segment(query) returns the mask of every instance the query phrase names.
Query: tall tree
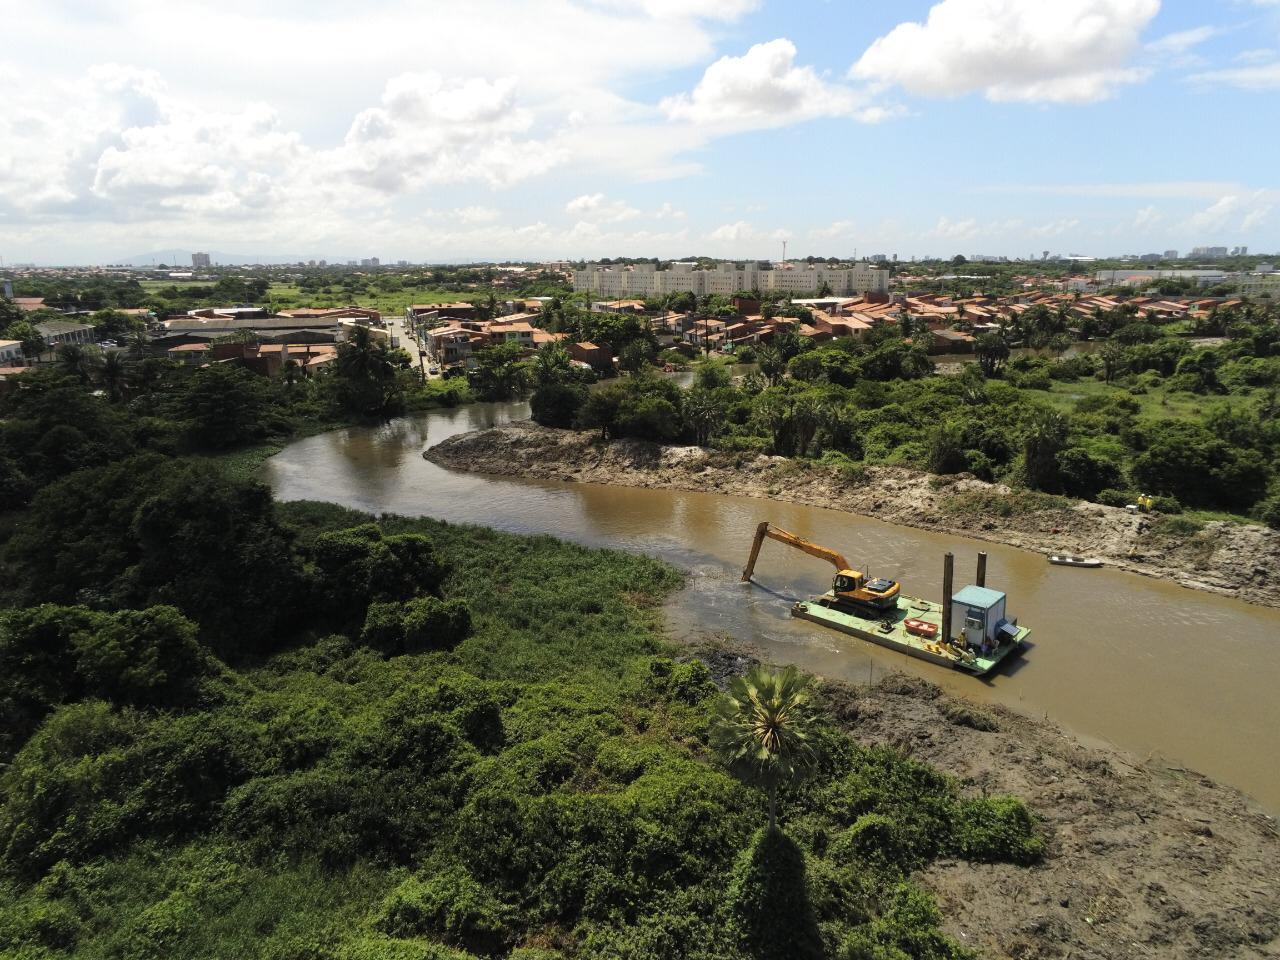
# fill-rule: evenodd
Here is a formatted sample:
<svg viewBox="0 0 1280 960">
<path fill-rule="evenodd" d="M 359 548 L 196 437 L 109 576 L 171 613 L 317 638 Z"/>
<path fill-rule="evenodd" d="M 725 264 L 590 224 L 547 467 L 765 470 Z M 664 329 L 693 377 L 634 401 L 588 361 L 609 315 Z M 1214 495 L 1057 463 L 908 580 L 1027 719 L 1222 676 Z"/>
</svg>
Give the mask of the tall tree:
<svg viewBox="0 0 1280 960">
<path fill-rule="evenodd" d="M 64 344 L 57 349 L 57 361 L 60 371 L 66 375 L 73 377 L 87 385 L 94 379 L 101 357 L 96 348 L 88 348 L 75 344 Z"/>
<path fill-rule="evenodd" d="M 815 713 L 808 679 L 800 674 L 793 665 L 777 673 L 760 666 L 731 682 L 725 695 L 717 705 L 711 728 L 712 746 L 731 772 L 744 782 L 764 790 L 768 798 L 768 827 L 771 832 L 777 829 L 777 791 L 780 786 L 798 779 L 810 772 L 817 758 L 813 740 Z"/>
<path fill-rule="evenodd" d="M 348 340 L 339 347 L 335 370 L 338 395 L 343 405 L 353 412 L 365 415 L 385 415 L 395 410 L 400 404 L 401 394 L 396 372 L 396 364 L 386 343 L 375 338 L 367 327 L 355 326 Z"/>
<path fill-rule="evenodd" d="M 1003 336 L 997 333 L 987 333 L 978 337 L 975 344 L 975 351 L 984 374 L 988 377 L 994 377 L 998 375 L 1010 355 L 1010 348 Z"/>
<path fill-rule="evenodd" d="M 112 350 L 103 356 L 97 371 L 98 380 L 110 401 L 114 403 L 121 399 L 126 393 L 129 376 L 128 367 L 121 352 Z"/>
</svg>

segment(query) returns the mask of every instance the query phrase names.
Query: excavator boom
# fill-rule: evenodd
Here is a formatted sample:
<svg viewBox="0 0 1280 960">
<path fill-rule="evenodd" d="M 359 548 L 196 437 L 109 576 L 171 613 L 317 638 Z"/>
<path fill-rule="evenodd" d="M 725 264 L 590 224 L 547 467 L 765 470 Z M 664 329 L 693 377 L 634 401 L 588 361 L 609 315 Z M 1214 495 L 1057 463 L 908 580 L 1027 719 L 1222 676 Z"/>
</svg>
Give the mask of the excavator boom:
<svg viewBox="0 0 1280 960">
<path fill-rule="evenodd" d="M 838 572 L 850 569 L 850 565 L 844 556 L 835 551 L 813 543 L 780 528 L 772 527 L 768 521 L 763 521 L 757 527 L 748 561 L 741 578 L 743 582 L 751 580 L 761 547 L 766 537 L 800 550 L 812 556 L 831 562 Z"/>
</svg>

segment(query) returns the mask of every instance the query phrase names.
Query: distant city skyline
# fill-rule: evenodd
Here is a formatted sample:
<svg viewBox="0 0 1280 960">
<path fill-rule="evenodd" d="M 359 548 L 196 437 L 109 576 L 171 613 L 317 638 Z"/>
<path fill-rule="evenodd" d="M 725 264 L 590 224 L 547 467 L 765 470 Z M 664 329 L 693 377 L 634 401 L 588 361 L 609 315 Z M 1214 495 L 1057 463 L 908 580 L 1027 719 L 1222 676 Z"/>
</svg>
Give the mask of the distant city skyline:
<svg viewBox="0 0 1280 960">
<path fill-rule="evenodd" d="M 138 249 L 255 250 L 276 260 L 292 251 L 344 263 L 343 250 L 378 250 L 383 262 L 592 259 L 607 256 L 778 258 L 784 239 L 791 259 L 895 251 L 902 257 L 965 254 L 1024 257 L 1043 248 L 1101 256 L 1214 246 L 1280 250 L 1280 126 L 1271 121 L 1280 80 L 1280 4 L 1270 0 L 1055 0 L 946 0 L 880 5 L 764 0 L 477 0 L 464 4 L 378 0 L 358 5 L 189 0 L 101 4 L 72 0 L 42 5 L 0 0 L 9 36 L 23 38 L 0 51 L 0 254 L 6 262 L 106 264 Z M 480 34 L 483 48 L 439 40 Z"/>
</svg>

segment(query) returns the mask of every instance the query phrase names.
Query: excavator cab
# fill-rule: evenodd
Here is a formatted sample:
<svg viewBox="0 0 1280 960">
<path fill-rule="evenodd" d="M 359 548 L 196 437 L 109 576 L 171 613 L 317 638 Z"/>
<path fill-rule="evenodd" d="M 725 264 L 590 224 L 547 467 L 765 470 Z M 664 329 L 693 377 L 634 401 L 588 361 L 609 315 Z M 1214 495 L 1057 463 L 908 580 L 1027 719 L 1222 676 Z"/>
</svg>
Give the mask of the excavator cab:
<svg viewBox="0 0 1280 960">
<path fill-rule="evenodd" d="M 838 572 L 833 580 L 832 591 L 837 600 L 862 606 L 868 606 L 878 610 L 891 609 L 896 606 L 901 587 L 898 582 L 882 578 L 867 579 L 862 572 L 846 569 Z"/>
</svg>

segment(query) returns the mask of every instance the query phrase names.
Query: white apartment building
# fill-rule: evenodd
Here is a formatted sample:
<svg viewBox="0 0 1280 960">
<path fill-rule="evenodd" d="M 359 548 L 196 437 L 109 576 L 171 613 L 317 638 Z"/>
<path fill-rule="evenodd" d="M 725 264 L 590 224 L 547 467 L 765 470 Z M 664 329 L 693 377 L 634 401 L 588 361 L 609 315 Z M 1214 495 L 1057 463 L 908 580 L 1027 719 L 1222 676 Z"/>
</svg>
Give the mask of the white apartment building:
<svg viewBox="0 0 1280 960">
<path fill-rule="evenodd" d="M 606 300 L 653 297 L 687 291 L 699 296 L 718 294 L 727 296 L 740 291 L 782 292 L 790 294 L 813 293 L 827 285 L 835 296 L 850 296 L 868 293 L 888 293 L 888 270 L 861 263 L 846 267 L 832 267 L 824 265 L 789 264 L 783 267 L 763 268 L 754 262 L 740 267 L 732 262 L 721 262 L 712 270 L 698 270 L 693 262 L 672 262 L 667 270 L 659 270 L 649 262 L 627 267 L 615 267 L 592 264 L 574 273 L 574 290 L 589 292 Z"/>
<path fill-rule="evenodd" d="M 1272 272 L 1260 272 L 1249 274 L 1238 274 L 1238 294 L 1245 296 L 1256 297 L 1262 295 L 1268 295 L 1273 299 L 1280 298 L 1280 275 Z"/>
</svg>

